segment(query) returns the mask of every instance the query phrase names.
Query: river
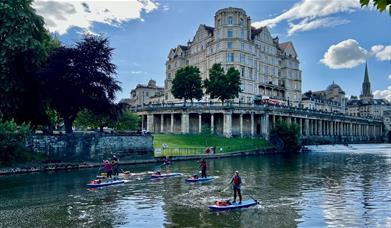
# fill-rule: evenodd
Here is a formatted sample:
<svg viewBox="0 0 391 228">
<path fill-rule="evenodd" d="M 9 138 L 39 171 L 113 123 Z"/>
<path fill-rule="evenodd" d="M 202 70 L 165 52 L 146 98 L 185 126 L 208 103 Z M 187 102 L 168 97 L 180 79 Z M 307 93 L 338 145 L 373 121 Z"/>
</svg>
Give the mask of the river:
<svg viewBox="0 0 391 228">
<path fill-rule="evenodd" d="M 209 174 L 219 178 L 211 182 L 202 184 L 186 184 L 183 177 L 154 181 L 150 180 L 148 175 L 131 178 L 128 183 L 97 190 L 88 190 L 85 185 L 96 175 L 96 170 L 92 169 L 8 176 L 0 176 L 0 227 L 163 227 L 340 227 L 391 227 L 391 144 L 316 146 L 311 147 L 312 152 L 289 156 L 283 155 L 271 155 L 229 158 L 208 160 Z M 253 197 L 261 201 L 260 205 L 244 209 L 217 213 L 208 210 L 207 206 L 217 199 L 232 197 L 231 189 L 227 188 L 227 183 L 235 170 L 239 170 L 244 183 L 242 190 L 244 198 Z M 175 162 L 170 168 L 172 172 L 182 172 L 186 175 L 191 175 L 198 167 L 196 161 Z M 154 170 L 157 165 L 138 165 L 121 167 L 132 172 L 141 173 Z"/>
</svg>

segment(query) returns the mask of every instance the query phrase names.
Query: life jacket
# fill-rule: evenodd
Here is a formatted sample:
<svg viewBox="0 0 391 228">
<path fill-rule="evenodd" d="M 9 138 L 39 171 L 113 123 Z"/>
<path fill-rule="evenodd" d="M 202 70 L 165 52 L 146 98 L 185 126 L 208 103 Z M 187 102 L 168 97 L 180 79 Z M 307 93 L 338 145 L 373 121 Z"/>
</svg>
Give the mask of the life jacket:
<svg viewBox="0 0 391 228">
<path fill-rule="evenodd" d="M 215 201 L 215 205 L 218 206 L 228 206 L 232 204 L 228 201 Z"/>
<path fill-rule="evenodd" d="M 239 176 L 237 175 L 235 175 L 233 179 L 233 183 L 236 185 L 237 185 L 241 184 L 241 180 Z"/>
</svg>

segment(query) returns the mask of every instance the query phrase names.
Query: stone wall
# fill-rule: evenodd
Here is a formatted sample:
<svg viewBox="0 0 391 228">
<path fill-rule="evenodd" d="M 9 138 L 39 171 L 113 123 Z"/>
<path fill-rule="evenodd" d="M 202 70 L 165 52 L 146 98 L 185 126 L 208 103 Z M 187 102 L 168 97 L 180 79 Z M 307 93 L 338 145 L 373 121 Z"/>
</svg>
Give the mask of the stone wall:
<svg viewBox="0 0 391 228">
<path fill-rule="evenodd" d="M 109 159 L 115 154 L 121 161 L 134 160 L 138 159 L 143 160 L 153 159 L 153 139 L 151 135 L 116 134 L 84 133 L 73 133 L 75 134 L 53 135 L 33 135 L 27 138 L 26 143 L 26 147 L 36 152 L 43 153 L 51 160 L 66 162 L 81 162 L 86 161 L 95 162 L 99 162 L 105 159 Z"/>
</svg>

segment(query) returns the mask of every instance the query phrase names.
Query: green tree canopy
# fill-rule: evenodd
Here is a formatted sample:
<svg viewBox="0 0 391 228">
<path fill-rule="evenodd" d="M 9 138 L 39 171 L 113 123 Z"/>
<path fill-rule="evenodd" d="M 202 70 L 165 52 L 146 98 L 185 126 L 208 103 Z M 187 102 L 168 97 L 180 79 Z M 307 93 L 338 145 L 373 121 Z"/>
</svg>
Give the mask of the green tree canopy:
<svg viewBox="0 0 391 228">
<path fill-rule="evenodd" d="M 47 64 L 40 73 L 40 79 L 43 83 L 44 87 L 45 97 L 49 99 L 51 107 L 55 109 L 60 115 L 64 121 L 65 129 L 67 133 L 72 132 L 72 124 L 80 110 L 87 109 L 96 114 L 101 114 L 110 113 L 114 105 L 115 93 L 121 89 L 118 82 L 113 76 L 116 72 L 116 66 L 111 61 L 112 53 L 113 49 L 109 45 L 107 39 L 97 36 L 86 35 L 75 47 L 59 47 L 49 58 Z"/>
<path fill-rule="evenodd" d="M 141 121 L 140 117 L 136 114 L 130 111 L 126 111 L 122 113 L 122 114 L 115 123 L 114 122 L 113 128 L 118 131 L 134 131 L 139 129 L 140 127 Z"/>
<path fill-rule="evenodd" d="M 202 81 L 200 76 L 200 72 L 198 68 L 194 66 L 186 66 L 186 67 L 179 69 L 176 73 L 174 80 L 172 81 L 172 85 L 171 92 L 175 98 L 179 99 L 183 99 L 186 104 L 186 100 L 190 100 L 195 99 L 199 100 L 203 97 L 202 85 Z"/>
<path fill-rule="evenodd" d="M 388 6 L 389 13 L 391 17 L 391 0 L 374 0 L 372 1 L 374 6 L 375 7 L 381 12 L 385 11 L 387 8 Z M 360 0 L 361 6 L 367 6 L 369 5 L 371 1 L 369 0 Z"/>
<path fill-rule="evenodd" d="M 271 129 L 270 134 L 270 141 L 274 144 L 279 143 L 277 142 L 282 142 L 282 148 L 284 152 L 297 152 L 300 148 L 300 128 L 298 124 L 294 123 L 289 124 L 285 122 L 278 121 L 273 129 Z"/>
<path fill-rule="evenodd" d="M 209 71 L 209 79 L 204 79 L 204 86 L 206 89 L 206 94 L 209 94 L 212 99 L 216 98 L 221 100 L 223 104 L 226 99 L 232 99 L 238 97 L 240 90 L 241 92 L 240 84 L 241 86 L 240 77 L 240 72 L 231 66 L 225 74 L 221 64 L 214 64 Z"/>
<path fill-rule="evenodd" d="M 44 27 L 44 23 L 43 18 L 37 15 L 31 6 L 32 0 L 14 0 L 10 1 L 1 1 L 0 4 L 0 99 L 0 116 L 5 119 L 14 119 L 18 123 L 26 122 L 41 123 L 45 121 L 44 106 L 39 92 L 40 90 L 39 82 L 34 76 L 36 71 L 46 60 L 52 44 L 51 39 Z"/>
</svg>

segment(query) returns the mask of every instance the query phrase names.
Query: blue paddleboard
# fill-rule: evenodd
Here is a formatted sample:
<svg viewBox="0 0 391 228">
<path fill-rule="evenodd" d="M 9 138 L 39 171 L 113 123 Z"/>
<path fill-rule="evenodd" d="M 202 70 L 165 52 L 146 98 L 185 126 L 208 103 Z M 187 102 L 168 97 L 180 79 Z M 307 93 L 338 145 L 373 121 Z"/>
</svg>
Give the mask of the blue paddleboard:
<svg viewBox="0 0 391 228">
<path fill-rule="evenodd" d="M 215 177 L 211 176 L 204 178 L 194 178 L 190 177 L 192 178 L 188 178 L 184 181 L 189 182 L 204 182 L 209 181 L 215 179 Z"/>
<path fill-rule="evenodd" d="M 229 205 L 225 206 L 209 205 L 208 208 L 212 210 L 219 211 L 235 209 L 248 207 L 256 205 L 258 202 L 256 200 L 250 199 L 249 200 L 245 200 L 241 202 L 241 204 L 237 203 L 239 202 L 233 203 L 232 203 Z"/>
<path fill-rule="evenodd" d="M 114 180 L 112 181 L 108 181 L 97 184 L 87 184 L 88 187 L 93 188 L 103 187 L 113 185 L 122 184 L 126 182 L 123 180 Z"/>
<path fill-rule="evenodd" d="M 171 177 L 182 176 L 182 173 L 163 173 L 159 175 L 153 174 L 151 176 L 152 179 L 158 179 L 167 178 Z"/>
</svg>

